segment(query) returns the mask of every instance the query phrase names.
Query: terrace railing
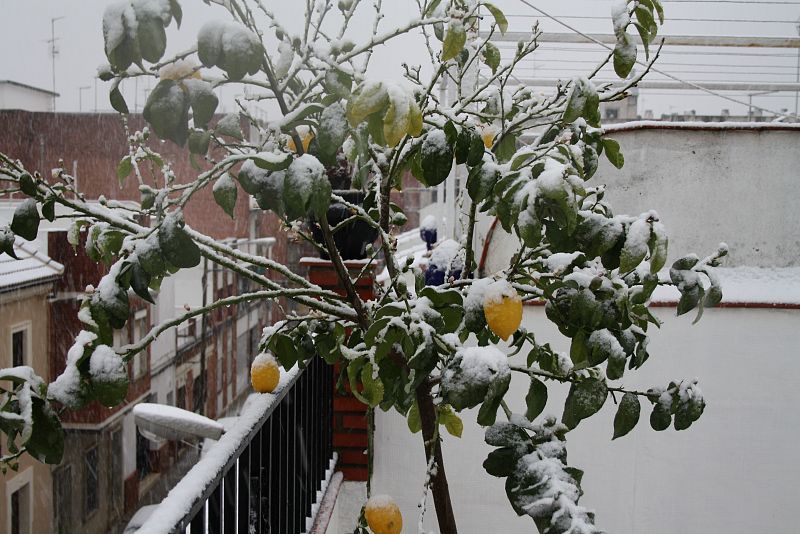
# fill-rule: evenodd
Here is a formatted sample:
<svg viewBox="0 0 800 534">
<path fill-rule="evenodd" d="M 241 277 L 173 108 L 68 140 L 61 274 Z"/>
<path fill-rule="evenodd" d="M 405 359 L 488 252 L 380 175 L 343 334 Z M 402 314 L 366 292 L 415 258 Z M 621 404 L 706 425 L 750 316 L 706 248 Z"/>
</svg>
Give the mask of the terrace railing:
<svg viewBox="0 0 800 534">
<path fill-rule="evenodd" d="M 305 369 L 294 368 L 283 375 L 277 391 L 248 400 L 238 419 L 169 493 L 139 530 L 138 534 L 192 533 L 299 534 L 309 529 L 325 484 L 335 464 L 332 442 L 332 398 L 333 388 L 332 369 L 319 358 L 314 358 Z"/>
</svg>

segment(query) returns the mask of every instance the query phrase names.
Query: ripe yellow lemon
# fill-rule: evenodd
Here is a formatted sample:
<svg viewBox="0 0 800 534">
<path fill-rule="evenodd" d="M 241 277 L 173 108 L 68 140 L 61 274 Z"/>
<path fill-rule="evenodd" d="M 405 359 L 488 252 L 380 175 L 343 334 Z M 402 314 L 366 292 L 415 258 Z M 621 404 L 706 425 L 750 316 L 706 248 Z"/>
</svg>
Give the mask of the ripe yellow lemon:
<svg viewBox="0 0 800 534">
<path fill-rule="evenodd" d="M 298 135 L 301 137 L 301 140 L 304 152 L 307 152 L 310 144 L 314 137 L 314 134 L 308 126 L 302 125 L 297 128 Z M 290 136 L 287 143 L 287 147 L 293 152 L 297 152 L 296 146 L 293 138 Z"/>
<path fill-rule="evenodd" d="M 261 353 L 254 360 L 251 366 L 251 385 L 256 392 L 263 393 L 273 392 L 279 383 L 280 376 L 280 372 L 277 361 L 271 354 Z"/>
<path fill-rule="evenodd" d="M 399 534 L 402 529 L 402 516 L 399 508 L 393 499 L 387 495 L 373 495 L 367 502 L 365 508 L 365 516 L 368 525 L 374 534 Z"/>
<path fill-rule="evenodd" d="M 498 131 L 497 127 L 492 125 L 486 125 L 481 128 L 481 135 L 484 145 L 487 149 L 491 149 Z"/>
<path fill-rule="evenodd" d="M 519 328 L 522 318 L 522 302 L 520 297 L 507 281 L 503 280 L 490 284 L 486 291 L 484 301 L 484 314 L 487 324 L 493 333 L 506 341 Z"/>
</svg>

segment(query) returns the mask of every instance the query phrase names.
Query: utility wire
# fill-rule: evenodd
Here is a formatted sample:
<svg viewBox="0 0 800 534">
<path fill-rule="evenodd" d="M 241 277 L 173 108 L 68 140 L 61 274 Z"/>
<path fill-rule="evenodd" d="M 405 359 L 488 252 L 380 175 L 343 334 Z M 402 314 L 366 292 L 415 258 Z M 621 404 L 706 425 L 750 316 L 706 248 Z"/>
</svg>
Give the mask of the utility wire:
<svg viewBox="0 0 800 534">
<path fill-rule="evenodd" d="M 713 91 L 695 83 L 684 80 L 678 77 L 651 66 L 650 71 L 658 73 L 671 79 L 707 93 L 716 95 L 720 98 L 729 101 L 778 116 L 782 116 L 784 114 L 750 104 Z M 518 0 L 523 4 L 538 12 L 586 39 L 610 51 L 615 49 L 571 26 L 561 20 L 555 18 L 547 12 L 525 0 Z M 640 60 L 636 60 L 637 64 L 647 67 L 648 64 Z"/>
<path fill-rule="evenodd" d="M 691 51 L 682 51 L 669 49 L 669 44 L 667 43 L 661 53 L 662 56 L 667 55 L 689 55 L 693 56 L 704 55 L 727 56 L 770 57 L 786 57 L 796 59 L 797 55 L 793 53 L 762 53 L 756 52 L 752 53 L 742 52 L 711 52 L 699 50 Z M 601 53 L 606 54 L 608 50 L 600 50 L 589 48 L 594 43 L 586 43 L 586 47 L 572 47 L 550 46 L 555 43 L 541 43 L 539 46 L 539 51 L 544 52 L 578 51 L 584 53 Z M 516 47 L 516 43 L 505 41 L 500 41 L 496 43 L 498 47 Z M 696 46 L 700 48 L 701 44 Z"/>
<path fill-rule="evenodd" d="M 715 63 L 711 64 L 699 63 L 671 62 L 659 62 L 659 65 L 682 66 L 712 67 L 735 68 L 768 68 L 791 69 L 794 76 L 797 67 L 793 65 L 774 65 L 770 64 L 766 65 L 738 64 L 727 64 Z M 593 64 L 597 62 L 590 60 L 560 59 L 532 59 L 533 63 L 586 63 Z M 526 69 L 534 68 L 524 65 L 517 68 Z"/>
<path fill-rule="evenodd" d="M 670 22 L 704 22 L 727 23 L 749 23 L 790 24 L 798 23 L 794 20 L 736 19 L 693 18 L 677 18 L 669 17 Z M 608 20 L 608 17 L 591 15 L 554 15 L 554 17 L 561 19 L 574 19 L 597 20 Z M 538 15 L 526 14 L 512 14 L 508 17 L 513 17 L 536 18 Z"/>
</svg>

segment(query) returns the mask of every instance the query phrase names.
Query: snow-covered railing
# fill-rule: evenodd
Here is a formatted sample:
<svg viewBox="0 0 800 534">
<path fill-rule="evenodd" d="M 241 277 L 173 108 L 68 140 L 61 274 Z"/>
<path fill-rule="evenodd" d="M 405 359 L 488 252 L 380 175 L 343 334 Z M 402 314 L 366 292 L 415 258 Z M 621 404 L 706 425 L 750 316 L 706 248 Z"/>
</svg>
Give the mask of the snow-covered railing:
<svg viewBox="0 0 800 534">
<path fill-rule="evenodd" d="M 306 531 L 316 510 L 316 502 L 332 467 L 332 404 L 333 380 L 331 368 L 317 357 L 304 369 L 294 368 L 287 373 L 282 373 L 280 384 L 273 394 L 254 395 L 249 399 L 237 420 L 170 492 L 137 533 L 141 534 L 192 533 L 265 533 L 298 534 Z"/>
</svg>

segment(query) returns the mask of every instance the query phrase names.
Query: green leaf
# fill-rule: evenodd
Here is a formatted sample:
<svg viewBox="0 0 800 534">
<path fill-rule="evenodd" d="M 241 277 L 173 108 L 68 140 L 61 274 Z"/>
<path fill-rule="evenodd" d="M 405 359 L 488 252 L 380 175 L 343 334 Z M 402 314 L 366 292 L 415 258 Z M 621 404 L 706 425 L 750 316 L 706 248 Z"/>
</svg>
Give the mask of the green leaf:
<svg viewBox="0 0 800 534">
<path fill-rule="evenodd" d="M 224 173 L 214 184 L 213 189 L 213 197 L 218 204 L 233 220 L 238 191 L 236 184 L 232 178 L 228 173 Z"/>
<path fill-rule="evenodd" d="M 477 419 L 478 424 L 485 426 L 490 426 L 494 424 L 496 420 L 496 414 L 502 400 L 509 387 L 511 378 L 510 373 L 503 376 L 496 377 L 489 385 L 485 400 L 480 407 Z"/>
<path fill-rule="evenodd" d="M 493 150 L 499 162 L 504 163 L 510 160 L 516 152 L 516 136 L 511 134 L 505 134 L 499 144 L 495 144 Z"/>
<path fill-rule="evenodd" d="M 614 433 L 612 439 L 616 439 L 629 433 L 636 425 L 640 416 L 641 407 L 637 395 L 627 391 L 620 402 L 614 421 Z"/>
<path fill-rule="evenodd" d="M 169 0 L 170 6 L 170 10 L 172 15 L 175 19 L 178 28 L 180 28 L 182 20 L 183 13 L 180 4 L 175 0 Z"/>
<path fill-rule="evenodd" d="M 612 139 L 604 138 L 602 142 L 605 153 L 608 159 L 617 169 L 621 169 L 624 164 L 624 158 L 620 150 L 620 146 L 618 142 Z"/>
<path fill-rule="evenodd" d="M 3 227 L 5 228 L 0 228 L 0 254 L 6 253 L 14 259 L 18 259 L 14 250 L 14 245 L 15 237 L 13 232 L 7 227 Z"/>
<path fill-rule="evenodd" d="M 670 425 L 672 421 L 669 410 L 657 402 L 654 406 L 650 416 L 650 424 L 653 429 L 657 431 L 662 431 L 667 429 Z"/>
<path fill-rule="evenodd" d="M 367 401 L 370 407 L 376 407 L 382 400 L 384 396 L 384 385 L 379 376 L 373 376 L 373 371 L 374 367 L 371 362 L 367 362 L 362 368 L 360 373 L 361 381 L 363 385 L 363 392 L 362 394 Z"/>
<path fill-rule="evenodd" d="M 186 89 L 181 85 L 170 79 L 162 79 L 149 95 L 143 110 L 143 117 L 151 126 L 157 135 L 162 139 L 171 140 L 181 146 L 185 143 L 188 136 L 188 122 L 189 100 Z"/>
<path fill-rule="evenodd" d="M 125 178 L 126 178 L 132 173 L 133 167 L 130 155 L 123 157 L 120 161 L 117 167 L 116 172 L 120 188 L 124 185 Z"/>
<path fill-rule="evenodd" d="M 36 201 L 32 199 L 26 199 L 15 210 L 10 227 L 11 231 L 17 235 L 28 241 L 32 241 L 37 237 L 40 218 Z"/>
<path fill-rule="evenodd" d="M 438 421 L 440 425 L 444 425 L 449 434 L 460 439 L 463 432 L 463 422 L 459 416 L 453 412 L 452 408 L 446 404 L 438 406 Z"/>
<path fill-rule="evenodd" d="M 257 167 L 270 171 L 281 171 L 286 169 L 290 166 L 294 159 L 291 153 L 285 152 L 260 152 L 253 155 L 250 158 Z"/>
<path fill-rule="evenodd" d="M 19 177 L 19 185 L 22 192 L 26 195 L 32 197 L 36 196 L 38 192 L 35 181 L 29 173 L 23 172 Z"/>
<path fill-rule="evenodd" d="M 529 421 L 532 421 L 541 414 L 545 407 L 548 396 L 547 386 L 541 381 L 534 377 L 531 377 L 531 383 L 527 394 L 525 398 L 527 408 L 525 416 Z"/>
<path fill-rule="evenodd" d="M 339 101 L 325 108 L 321 114 L 316 138 L 318 143 L 319 151 L 317 156 L 322 163 L 327 166 L 331 166 L 336 163 L 337 155 L 343 144 L 348 134 L 347 124 L 347 120 L 344 106 Z"/>
<path fill-rule="evenodd" d="M 506 17 L 502 11 L 494 5 L 488 2 L 484 2 L 484 6 L 488 9 L 494 18 L 499 30 L 503 34 L 507 31 L 508 27 L 508 22 Z"/>
<path fill-rule="evenodd" d="M 240 121 L 240 117 L 238 113 L 230 113 L 221 118 L 217 123 L 214 129 L 217 134 L 233 138 L 239 140 L 243 140 L 244 136 L 241 129 Z"/>
<path fill-rule="evenodd" d="M 447 140 L 445 133 L 441 130 L 433 130 L 426 135 L 423 141 L 420 153 L 422 172 L 422 178 L 421 182 L 428 187 L 437 185 L 443 182 L 449 175 L 453 165 L 453 151 Z"/>
<path fill-rule="evenodd" d="M 649 243 L 650 255 L 650 267 L 651 273 L 658 273 L 666 263 L 668 251 L 668 237 L 662 224 L 656 222 L 652 225 L 651 236 Z"/>
<path fill-rule="evenodd" d="M 383 118 L 383 135 L 388 147 L 394 147 L 403 139 L 408 131 L 411 121 L 410 113 L 411 109 L 411 101 L 414 98 L 404 90 L 393 90 L 388 93 L 389 99 L 388 108 Z"/>
<path fill-rule="evenodd" d="M 166 49 L 166 34 L 163 22 L 160 16 L 150 16 L 148 9 L 140 11 L 135 8 L 144 4 L 134 2 L 132 5 L 136 13 L 137 27 L 137 38 L 141 55 L 143 59 L 152 63 L 158 62 L 163 56 Z"/>
<path fill-rule="evenodd" d="M 630 226 L 626 235 L 626 239 L 620 254 L 620 273 L 627 273 L 633 271 L 645 258 L 648 251 L 647 242 L 641 238 L 646 235 L 648 239 L 651 232 L 651 225 L 646 219 L 636 219 Z"/>
<path fill-rule="evenodd" d="M 490 67 L 493 74 L 496 73 L 501 61 L 501 55 L 499 49 L 492 42 L 487 42 L 482 52 L 482 57 L 486 65 Z"/>
<path fill-rule="evenodd" d="M 490 452 L 483 464 L 483 467 L 489 475 L 497 477 L 508 477 L 515 471 L 518 460 L 518 455 L 514 449 L 510 447 L 503 447 Z"/>
<path fill-rule="evenodd" d="M 347 104 L 346 109 L 346 116 L 351 127 L 355 128 L 369 116 L 374 113 L 383 112 L 388 104 L 389 100 L 389 96 L 385 86 L 382 82 L 365 82 L 357 87 Z"/>
<path fill-rule="evenodd" d="M 563 120 L 566 123 L 572 123 L 583 115 L 585 107 L 586 107 L 587 95 L 584 89 L 585 87 L 582 79 L 576 78 L 573 82 L 564 113 Z"/>
<path fill-rule="evenodd" d="M 55 197 L 50 197 L 43 203 L 41 208 L 42 216 L 50 222 L 53 222 L 55 219 Z"/>
<path fill-rule="evenodd" d="M 201 255 L 198 247 L 184 229 L 184 221 L 174 214 L 170 214 L 164 220 L 158 232 L 159 247 L 168 262 L 178 268 L 189 268 L 197 266 L 200 262 Z"/>
<path fill-rule="evenodd" d="M 110 91 L 109 96 L 110 103 L 113 109 L 118 112 L 124 114 L 128 114 L 129 110 L 126 103 L 124 98 L 118 88 L 118 79 L 112 86 Z"/>
<path fill-rule="evenodd" d="M 205 128 L 209 121 L 212 119 L 218 105 L 218 98 L 214 92 L 210 83 L 201 80 L 189 78 L 182 82 L 188 93 L 190 106 L 192 110 L 194 126 L 197 128 Z"/>
<path fill-rule="evenodd" d="M 407 419 L 407 423 L 409 430 L 413 433 L 417 433 L 421 431 L 421 421 L 419 409 L 416 399 L 412 405 L 408 412 Z"/>
<path fill-rule="evenodd" d="M 613 52 L 613 61 L 615 71 L 620 78 L 627 78 L 636 62 L 637 50 L 636 42 L 630 36 L 626 31 L 617 35 L 617 43 Z"/>
<path fill-rule="evenodd" d="M 445 62 L 458 56 L 463 49 L 466 42 L 466 32 L 462 22 L 460 21 L 452 21 L 449 25 L 443 43 L 443 47 L 441 61 Z"/>
<path fill-rule="evenodd" d="M 331 186 L 325 173 L 325 169 L 317 159 L 309 154 L 305 154 L 299 158 L 295 159 L 286 171 L 284 182 L 283 197 L 285 213 L 289 220 L 295 220 L 306 216 L 309 211 L 317 217 L 324 217 L 330 204 Z"/>
<path fill-rule="evenodd" d="M 195 155 L 204 156 L 207 154 L 211 137 L 211 133 L 207 131 L 196 130 L 192 130 L 188 137 L 188 146 L 190 153 Z"/>
<path fill-rule="evenodd" d="M 137 295 L 151 304 L 155 304 L 149 289 L 151 278 L 150 274 L 144 270 L 138 261 L 131 264 L 130 271 L 130 283 L 131 287 Z"/>
<path fill-rule="evenodd" d="M 608 393 L 607 385 L 604 380 L 596 378 L 587 378 L 576 384 L 572 384 L 566 400 L 562 421 L 568 428 L 573 429 L 577 426 L 580 421 L 593 415 L 601 409 L 607 397 Z"/>
<path fill-rule="evenodd" d="M 422 16 L 426 18 L 431 16 L 441 2 L 441 0 L 430 0 Z"/>
<path fill-rule="evenodd" d="M 33 431 L 26 445 L 27 452 L 32 456 L 45 463 L 53 465 L 60 463 L 63 456 L 64 446 L 64 433 L 56 413 L 41 399 L 33 397 L 32 405 Z"/>
</svg>

